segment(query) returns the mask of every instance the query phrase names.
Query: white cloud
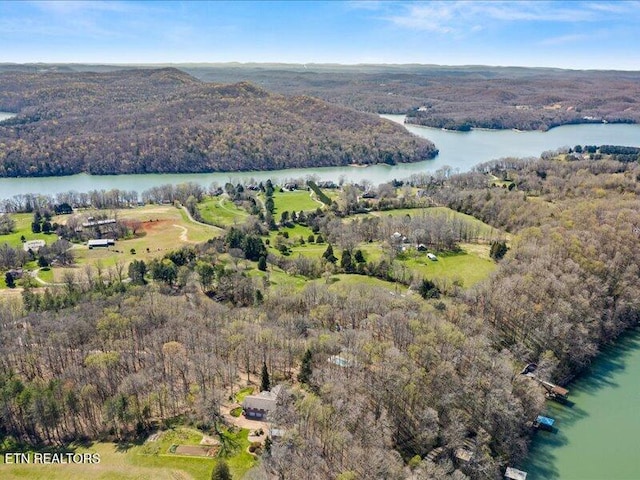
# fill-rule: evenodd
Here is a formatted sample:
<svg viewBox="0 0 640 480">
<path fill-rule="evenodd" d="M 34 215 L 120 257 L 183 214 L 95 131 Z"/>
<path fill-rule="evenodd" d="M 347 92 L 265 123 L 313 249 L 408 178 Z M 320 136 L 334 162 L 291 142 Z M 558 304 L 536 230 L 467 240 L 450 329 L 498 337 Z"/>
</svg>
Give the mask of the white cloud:
<svg viewBox="0 0 640 480">
<path fill-rule="evenodd" d="M 541 22 L 564 23 L 599 22 L 611 17 L 619 17 L 640 16 L 640 2 L 577 2 L 531 1 L 479 1 L 457 0 L 455 1 L 437 1 L 422 3 L 386 3 L 387 13 L 394 9 L 396 12 L 388 13 L 384 18 L 393 24 L 400 27 L 444 33 L 463 33 L 475 27 L 493 22 Z M 397 12 L 399 6 L 401 11 Z"/>
</svg>

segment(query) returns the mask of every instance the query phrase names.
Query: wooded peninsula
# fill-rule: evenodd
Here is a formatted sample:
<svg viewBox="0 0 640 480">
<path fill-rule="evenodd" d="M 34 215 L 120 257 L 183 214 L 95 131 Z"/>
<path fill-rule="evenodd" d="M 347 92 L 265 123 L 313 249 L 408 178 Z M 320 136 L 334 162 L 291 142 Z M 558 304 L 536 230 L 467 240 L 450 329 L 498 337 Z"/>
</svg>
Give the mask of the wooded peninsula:
<svg viewBox="0 0 640 480">
<path fill-rule="evenodd" d="M 382 163 L 393 164 L 429 159 L 438 154 L 435 146 L 427 140 L 413 136 L 401 127 L 369 113 L 359 112 L 306 96 L 287 96 L 270 93 L 246 82 L 228 85 L 205 83 L 177 69 L 167 68 L 151 70 L 140 69 L 102 73 L 77 72 L 65 73 L 50 72 L 42 73 L 5 72 L 0 74 L 0 111 L 16 112 L 18 116 L 0 123 L 0 177 L 69 175 L 83 172 L 94 174 L 153 173 L 194 173 L 220 171 L 258 170 Z"/>
</svg>

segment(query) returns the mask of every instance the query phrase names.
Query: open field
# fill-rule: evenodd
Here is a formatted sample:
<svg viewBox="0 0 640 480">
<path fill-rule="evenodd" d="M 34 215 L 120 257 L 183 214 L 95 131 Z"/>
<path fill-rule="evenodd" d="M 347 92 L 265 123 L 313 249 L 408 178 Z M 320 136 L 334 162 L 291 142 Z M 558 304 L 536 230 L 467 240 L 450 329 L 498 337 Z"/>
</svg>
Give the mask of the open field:
<svg viewBox="0 0 640 480">
<path fill-rule="evenodd" d="M 73 249 L 76 259 L 77 265 L 69 268 L 53 268 L 53 278 L 56 283 L 62 280 L 65 271 L 77 272 L 84 265 L 94 265 L 100 264 L 105 268 L 113 267 L 119 263 L 127 266 L 132 260 L 142 260 L 147 261 L 163 255 L 167 252 L 183 246 L 203 242 L 222 233 L 222 229 L 216 227 L 203 225 L 191 222 L 183 210 L 170 205 L 150 205 L 142 207 L 115 211 L 119 219 L 137 221 L 141 222 L 141 227 L 136 237 L 118 241 L 114 247 L 89 249 L 86 245 L 74 245 Z"/>
<path fill-rule="evenodd" d="M 33 233 L 31 229 L 31 224 L 33 221 L 33 214 L 25 213 L 17 213 L 10 215 L 13 220 L 15 220 L 16 224 L 14 231 L 10 234 L 6 235 L 0 235 L 0 245 L 5 243 L 14 248 L 22 245 L 21 237 L 24 236 L 26 240 L 34 240 L 38 239 L 45 240 L 47 244 L 54 243 L 57 239 L 57 235 L 53 234 Z M 55 216 L 51 219 L 52 223 L 59 221 L 60 216 Z"/>
<path fill-rule="evenodd" d="M 197 207 L 204 221 L 213 225 L 224 227 L 241 223 L 250 215 L 246 211 L 236 206 L 232 201 L 225 197 L 221 196 L 217 197 L 209 197 L 205 200 L 199 203 Z"/>
<path fill-rule="evenodd" d="M 325 206 L 320 202 L 315 200 L 311 195 L 312 192 L 304 190 L 298 190 L 289 192 L 287 191 L 280 192 L 277 188 L 273 196 L 275 207 L 275 212 L 278 216 L 285 211 L 292 212 L 294 211 L 298 213 L 301 211 L 312 211 Z"/>
<path fill-rule="evenodd" d="M 208 457 L 168 453 L 172 445 L 199 446 L 204 434 L 194 429 L 179 427 L 161 433 L 156 441 L 147 441 L 141 444 L 122 445 L 106 442 L 97 442 L 87 446 L 79 446 L 74 449 L 75 453 L 97 453 L 100 457 L 100 464 L 66 464 L 62 465 L 20 464 L 8 465 L 4 463 L 4 456 L 0 460 L 0 478 L 8 480 L 20 479 L 37 480 L 72 480 L 79 479 L 114 480 L 208 480 L 217 459 Z M 237 445 L 237 450 L 232 456 L 226 459 L 235 478 L 241 478 L 255 463 L 254 457 L 245 450 L 249 445 L 247 429 L 232 435 L 232 439 Z"/>
</svg>

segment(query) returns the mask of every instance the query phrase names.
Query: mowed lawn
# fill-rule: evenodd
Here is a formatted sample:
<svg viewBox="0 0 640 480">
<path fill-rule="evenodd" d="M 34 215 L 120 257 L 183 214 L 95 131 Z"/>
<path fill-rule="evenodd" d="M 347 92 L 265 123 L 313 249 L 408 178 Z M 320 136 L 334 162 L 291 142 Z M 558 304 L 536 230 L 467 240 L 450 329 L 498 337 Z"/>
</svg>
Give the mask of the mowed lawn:
<svg viewBox="0 0 640 480">
<path fill-rule="evenodd" d="M 402 261 L 411 271 L 428 279 L 453 282 L 457 280 L 463 288 L 468 288 L 487 278 L 496 268 L 497 264 L 489 258 L 489 246 L 462 244 L 462 252 L 457 253 L 437 254 L 437 260 L 433 261 L 427 258 L 425 254 L 417 253 Z"/>
<path fill-rule="evenodd" d="M 73 480 L 77 479 L 110 480 L 209 480 L 217 458 L 170 454 L 169 449 L 172 444 L 189 445 L 198 445 L 203 434 L 197 432 L 169 431 L 162 434 L 158 441 L 124 447 L 113 443 L 97 442 L 87 447 L 79 447 L 73 450 L 77 453 L 96 453 L 100 455 L 100 464 L 72 464 L 58 465 L 20 464 L 6 465 L 0 455 L 0 479 L 54 480 Z M 243 430 L 234 435 L 239 448 L 234 455 L 226 460 L 230 467 L 233 478 L 241 478 L 256 462 L 255 458 L 245 450 L 249 447 L 248 430 Z"/>
<path fill-rule="evenodd" d="M 230 226 L 242 223 L 249 215 L 245 210 L 236 206 L 232 201 L 225 197 L 221 196 L 217 197 L 209 197 L 205 200 L 199 203 L 197 207 L 205 222 L 222 227 Z"/>
<path fill-rule="evenodd" d="M 16 223 L 14 231 L 7 235 L 0 235 L 0 245 L 5 243 L 14 248 L 22 245 L 21 237 L 24 236 L 26 241 L 40 239 L 45 240 L 47 244 L 51 244 L 57 240 L 57 235 L 53 234 L 33 233 L 31 229 L 31 225 L 33 221 L 33 214 L 25 213 L 21 213 L 19 214 L 10 214 L 10 216 Z M 58 221 L 62 217 L 54 216 L 51 221 L 53 223 Z"/>
<path fill-rule="evenodd" d="M 302 190 L 296 190 L 294 191 L 275 191 L 273 196 L 275 209 L 276 218 L 279 218 L 282 212 L 287 211 L 290 213 L 294 212 L 298 213 L 301 211 L 314 211 L 318 208 L 323 208 L 323 204 L 313 199 L 310 191 Z"/>
<path fill-rule="evenodd" d="M 116 241 L 116 245 L 108 248 L 98 248 L 90 249 L 84 244 L 74 244 L 73 249 L 77 264 L 69 268 L 53 268 L 54 281 L 58 282 L 62 280 L 65 271 L 77 272 L 85 265 L 95 266 L 99 264 L 105 268 L 110 268 L 119 263 L 127 266 L 132 260 L 143 260 L 147 261 L 162 256 L 166 253 L 184 246 L 204 242 L 211 238 L 222 235 L 224 231 L 218 227 L 203 225 L 191 222 L 183 210 L 170 205 L 150 205 L 131 209 L 116 210 L 117 217 L 122 220 L 128 220 L 140 222 L 140 228 L 134 238 Z"/>
<path fill-rule="evenodd" d="M 487 278 L 497 265 L 489 256 L 489 244 L 468 244 L 460 244 L 461 252 L 453 252 L 437 253 L 438 261 L 429 260 L 425 253 L 412 249 L 396 258 L 395 262 L 406 267 L 408 274 L 413 274 L 414 278 L 425 278 L 450 282 L 456 281 L 466 289 Z M 293 259 L 300 255 L 304 257 L 320 259 L 327 248 L 328 244 L 306 243 L 300 246 L 297 241 L 300 236 L 306 238 L 305 231 L 298 230 L 296 235 L 290 234 L 289 241 L 296 243 L 290 249 L 289 258 Z M 367 262 L 378 262 L 384 258 L 389 258 L 389 249 L 384 247 L 382 242 L 361 243 L 355 248 L 361 250 Z M 276 233 L 271 231 L 269 252 L 276 255 L 282 255 L 278 250 L 274 248 Z M 333 245 L 334 254 L 338 259 L 339 266 L 342 252 L 338 246 Z M 364 277 L 355 276 L 360 283 Z M 280 229 L 284 231 L 291 231 L 295 229 Z M 296 226 L 297 230 L 305 227 Z"/>
</svg>

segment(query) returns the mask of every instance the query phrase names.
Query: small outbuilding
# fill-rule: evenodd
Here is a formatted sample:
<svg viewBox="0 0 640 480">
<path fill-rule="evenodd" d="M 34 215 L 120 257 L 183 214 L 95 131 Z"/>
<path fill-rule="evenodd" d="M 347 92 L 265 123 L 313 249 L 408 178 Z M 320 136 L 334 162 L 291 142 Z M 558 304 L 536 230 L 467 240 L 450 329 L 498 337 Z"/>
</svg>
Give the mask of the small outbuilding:
<svg viewBox="0 0 640 480">
<path fill-rule="evenodd" d="M 438 259 L 436 255 L 432 253 L 427 253 L 427 257 L 431 260 L 433 261 L 437 261 Z"/>
<path fill-rule="evenodd" d="M 114 239 L 91 239 L 93 240 L 89 240 L 87 244 L 89 249 L 98 248 L 107 248 L 116 244 Z"/>
</svg>

